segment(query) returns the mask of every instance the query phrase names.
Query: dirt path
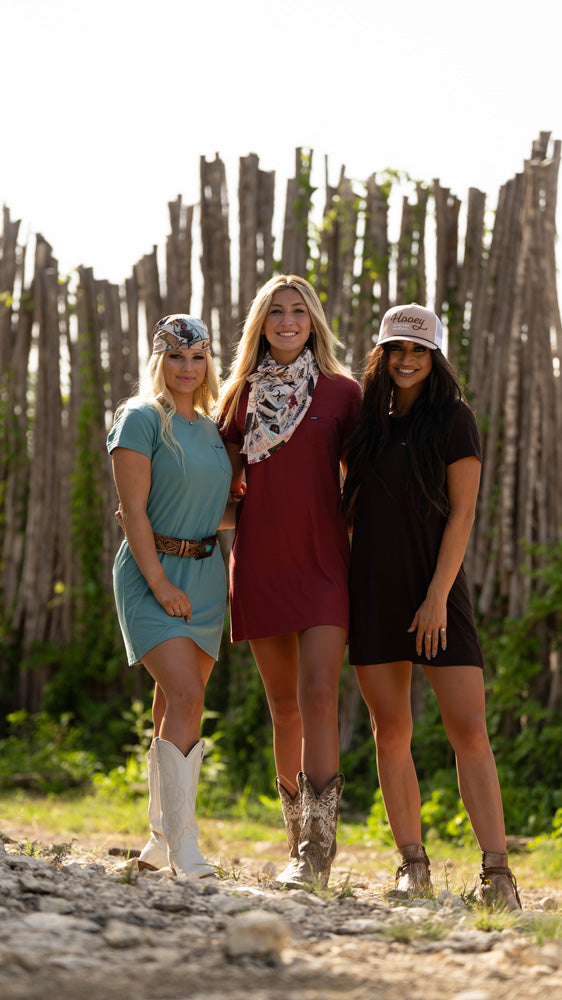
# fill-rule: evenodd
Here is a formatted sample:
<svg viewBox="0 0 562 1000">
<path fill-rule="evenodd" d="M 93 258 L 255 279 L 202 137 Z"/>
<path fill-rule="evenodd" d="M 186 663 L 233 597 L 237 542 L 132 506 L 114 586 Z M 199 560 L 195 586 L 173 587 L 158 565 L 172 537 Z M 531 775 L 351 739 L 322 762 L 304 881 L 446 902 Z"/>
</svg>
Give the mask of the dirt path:
<svg viewBox="0 0 562 1000">
<path fill-rule="evenodd" d="M 20 855 L 15 840 L 0 851 L 0 996 L 5 1000 L 80 1000 L 155 999 L 209 1000 L 333 1000 L 508 1000 L 562 997 L 561 887 L 522 888 L 523 915 L 492 917 L 466 906 L 466 878 L 450 864 L 434 866 L 437 899 L 413 903 L 387 897 L 394 861 L 392 852 L 378 852 L 376 861 L 366 847 L 342 847 L 331 879 L 332 890 L 321 894 L 276 889 L 269 876 L 285 855 L 283 845 L 252 843 L 250 852 L 241 851 L 222 866 L 222 878 L 198 882 L 176 879 L 169 872 L 132 874 L 121 858 L 75 846 L 59 867 L 45 858 Z"/>
</svg>

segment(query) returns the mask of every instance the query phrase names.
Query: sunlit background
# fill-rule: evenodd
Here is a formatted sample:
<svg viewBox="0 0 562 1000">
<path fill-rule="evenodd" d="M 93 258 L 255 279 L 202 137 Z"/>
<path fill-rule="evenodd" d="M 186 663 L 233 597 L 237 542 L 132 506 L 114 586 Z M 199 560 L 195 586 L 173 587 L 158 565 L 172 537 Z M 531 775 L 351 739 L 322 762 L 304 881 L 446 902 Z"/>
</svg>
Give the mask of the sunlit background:
<svg viewBox="0 0 562 1000">
<path fill-rule="evenodd" d="M 550 0 L 536 0 L 530 5 L 475 0 L 471 2 L 362 0 L 198 0 L 98 0 L 94 5 L 68 0 L 0 0 L 2 48 L 0 198 L 23 223 L 20 240 L 40 231 L 50 243 L 64 273 L 81 264 L 93 267 L 97 276 L 121 283 L 144 253 L 163 242 L 169 229 L 167 203 L 181 193 L 184 203 L 196 204 L 199 197 L 199 157 L 219 154 L 225 160 L 231 204 L 236 205 L 239 157 L 255 151 L 263 169 L 277 171 L 277 213 L 282 212 L 286 178 L 294 174 L 294 152 L 297 145 L 314 149 L 313 178 L 322 205 L 326 156 L 330 183 L 336 184 L 343 164 L 348 176 L 360 181 L 389 167 L 430 183 L 436 177 L 464 202 L 470 185 L 486 192 L 494 209 L 500 186 L 520 169 L 541 129 L 562 138 L 558 14 Z"/>
</svg>

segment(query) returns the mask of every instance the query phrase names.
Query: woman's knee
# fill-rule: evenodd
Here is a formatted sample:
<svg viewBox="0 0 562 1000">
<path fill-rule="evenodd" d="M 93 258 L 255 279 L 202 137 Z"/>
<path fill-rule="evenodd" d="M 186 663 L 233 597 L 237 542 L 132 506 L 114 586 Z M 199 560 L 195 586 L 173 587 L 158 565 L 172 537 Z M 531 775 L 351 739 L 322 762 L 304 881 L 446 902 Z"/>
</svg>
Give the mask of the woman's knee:
<svg viewBox="0 0 562 1000">
<path fill-rule="evenodd" d="M 274 699 L 269 699 L 269 706 L 273 724 L 277 728 L 283 727 L 288 728 L 293 728 L 297 723 L 300 724 L 300 714 L 298 705 L 295 695 L 290 698 Z"/>
<path fill-rule="evenodd" d="M 378 753 L 391 753 L 410 752 L 413 728 L 410 718 L 377 718 L 372 716 L 371 720 L 376 747 Z"/>
<path fill-rule="evenodd" d="M 186 718 L 190 717 L 201 716 L 204 708 L 204 697 L 205 689 L 203 683 L 200 678 L 196 678 L 191 681 L 175 685 L 166 690 L 166 715 L 172 714 L 180 714 Z"/>
<path fill-rule="evenodd" d="M 323 678 L 318 678 L 299 686 L 298 699 L 300 709 L 302 716 L 312 714 L 319 718 L 323 716 L 331 715 L 338 710 L 338 686 Z"/>
<path fill-rule="evenodd" d="M 475 713 L 449 723 L 446 728 L 448 737 L 457 755 L 468 754 L 475 756 L 480 756 L 491 752 L 485 717 L 479 713 Z"/>
</svg>

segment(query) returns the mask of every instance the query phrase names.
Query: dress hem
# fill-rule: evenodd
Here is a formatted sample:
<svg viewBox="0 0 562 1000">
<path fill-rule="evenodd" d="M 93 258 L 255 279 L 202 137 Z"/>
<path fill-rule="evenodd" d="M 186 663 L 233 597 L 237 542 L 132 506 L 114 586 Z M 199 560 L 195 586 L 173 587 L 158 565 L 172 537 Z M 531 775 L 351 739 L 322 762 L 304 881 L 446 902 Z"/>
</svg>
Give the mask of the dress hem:
<svg viewBox="0 0 562 1000">
<path fill-rule="evenodd" d="M 132 660 L 128 658 L 128 665 L 131 667 L 139 665 L 143 666 L 142 657 L 158 646 L 171 639 L 176 638 L 185 638 L 189 639 L 203 652 L 212 657 L 215 663 L 220 652 L 220 641 L 217 651 L 206 649 L 201 643 L 197 642 L 193 635 L 187 635 L 183 632 L 178 632 L 173 635 L 168 635 L 164 638 L 150 644 L 136 659 Z"/>
<path fill-rule="evenodd" d="M 348 623 L 329 621 L 331 622 L 322 621 L 303 624 L 291 628 L 273 631 L 269 630 L 258 634 L 253 634 L 235 635 L 231 630 L 231 642 L 251 641 L 256 639 L 271 638 L 283 635 L 289 635 L 317 627 L 333 627 L 340 628 L 345 631 L 347 637 L 348 627 Z"/>
<path fill-rule="evenodd" d="M 391 659 L 366 659 L 361 662 L 359 662 L 350 656 L 349 661 L 351 666 L 359 668 L 363 666 L 381 666 L 385 664 L 400 662 L 410 662 L 421 666 L 438 667 L 454 667 L 473 666 L 479 669 L 483 670 L 484 666 L 482 662 L 476 662 L 473 660 L 467 663 L 459 662 L 458 659 L 450 662 L 438 662 L 420 657 L 415 659 L 408 657 L 399 657 Z"/>
</svg>

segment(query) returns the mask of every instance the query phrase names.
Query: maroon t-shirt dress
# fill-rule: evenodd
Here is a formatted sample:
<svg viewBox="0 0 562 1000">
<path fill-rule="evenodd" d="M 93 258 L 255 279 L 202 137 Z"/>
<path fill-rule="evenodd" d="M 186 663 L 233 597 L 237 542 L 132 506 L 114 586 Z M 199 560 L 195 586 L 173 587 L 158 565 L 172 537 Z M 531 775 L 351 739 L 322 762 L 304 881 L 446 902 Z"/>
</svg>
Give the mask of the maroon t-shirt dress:
<svg viewBox="0 0 562 1000">
<path fill-rule="evenodd" d="M 320 373 L 309 408 L 287 443 L 263 462 L 244 465 L 248 492 L 239 505 L 236 533 L 230 559 L 230 591 L 231 635 L 233 641 L 282 635 L 321 625 L 339 626 L 347 631 L 349 622 L 349 539 L 341 507 L 340 465 L 345 443 L 355 424 L 361 403 L 361 388 L 354 379 L 339 375 L 328 377 Z M 242 448 L 249 389 L 247 384 L 241 397 L 236 416 L 222 437 Z"/>
</svg>

